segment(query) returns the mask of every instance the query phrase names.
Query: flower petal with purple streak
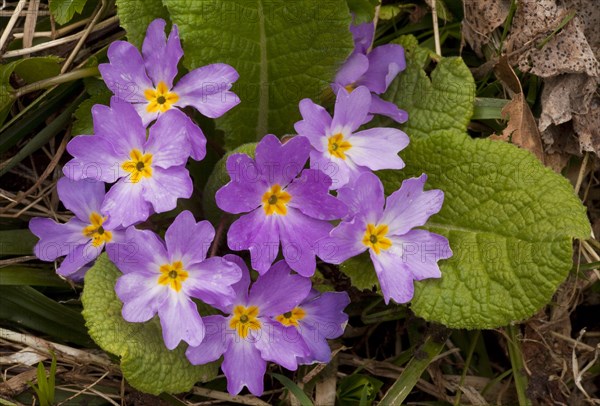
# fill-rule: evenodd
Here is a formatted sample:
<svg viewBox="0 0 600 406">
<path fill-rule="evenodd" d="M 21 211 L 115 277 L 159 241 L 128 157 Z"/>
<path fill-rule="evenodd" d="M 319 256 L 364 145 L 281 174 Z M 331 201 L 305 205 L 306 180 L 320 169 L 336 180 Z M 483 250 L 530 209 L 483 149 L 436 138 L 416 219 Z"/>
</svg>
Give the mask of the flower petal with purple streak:
<svg viewBox="0 0 600 406">
<path fill-rule="evenodd" d="M 142 47 L 142 54 L 146 71 L 156 86 L 161 81 L 165 82 L 168 88 L 172 88 L 174 80 L 178 72 L 177 66 L 183 54 L 179 37 L 177 25 L 173 25 L 172 29 L 167 40 L 165 32 L 166 22 L 162 19 L 156 19 L 149 24 Z"/>
<path fill-rule="evenodd" d="M 148 77 L 145 68 L 145 64 L 141 54 L 137 48 L 128 42 L 122 41 L 115 41 L 109 47 L 107 52 L 109 63 L 100 64 L 98 67 L 103 79 L 107 86 L 117 98 L 130 103 L 145 103 L 146 99 L 144 95 L 145 90 L 153 87 L 151 80 Z"/>
</svg>

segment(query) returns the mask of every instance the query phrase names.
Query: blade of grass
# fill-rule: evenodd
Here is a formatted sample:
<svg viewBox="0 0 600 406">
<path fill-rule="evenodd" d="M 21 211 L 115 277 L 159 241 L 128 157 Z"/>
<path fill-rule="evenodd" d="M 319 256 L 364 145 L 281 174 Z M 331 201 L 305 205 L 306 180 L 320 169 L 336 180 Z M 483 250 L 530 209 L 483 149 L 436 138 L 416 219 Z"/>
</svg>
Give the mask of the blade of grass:
<svg viewBox="0 0 600 406">
<path fill-rule="evenodd" d="M 473 115 L 471 120 L 503 119 L 501 112 L 502 110 L 510 100 L 493 98 L 487 98 L 479 97 L 475 99 Z"/>
<path fill-rule="evenodd" d="M 397 380 L 381 399 L 380 404 L 385 405 L 401 405 L 417 383 L 423 373 L 436 356 L 441 352 L 450 333 L 449 330 L 438 327 L 433 327 L 431 332 L 427 337 L 424 343 L 417 351 Z"/>
<path fill-rule="evenodd" d="M 537 49 L 542 49 L 557 33 L 563 29 L 565 25 L 575 17 L 576 13 L 576 11 L 572 11 L 572 12 L 565 16 L 557 27 L 549 36 L 544 39 L 539 43 L 536 46 Z"/>
<path fill-rule="evenodd" d="M 289 390 L 296 398 L 302 406 L 313 406 L 313 402 L 310 400 L 306 394 L 301 388 L 288 378 L 282 375 L 274 373 L 270 374 L 275 378 Z"/>
<path fill-rule="evenodd" d="M 0 231 L 0 256 L 32 255 L 33 248 L 37 241 L 37 237 L 27 229 L 17 229 L 13 230 Z"/>
<path fill-rule="evenodd" d="M 82 93 L 55 119 L 47 126 L 43 129 L 20 150 L 16 155 L 6 162 L 0 168 L 0 176 L 3 175 L 31 154 L 44 146 L 50 139 L 58 134 L 62 130 L 69 125 L 72 115 L 78 106 L 85 98 L 86 94 Z"/>
<path fill-rule="evenodd" d="M 29 329 L 35 330 L 56 338 L 81 345 L 93 345 L 85 327 L 83 318 L 79 312 L 56 302 L 35 289 L 28 286 L 0 286 L 0 296 L 2 300 L 2 306 L 0 306 L 0 319 L 11 321 Z"/>
<path fill-rule="evenodd" d="M 41 268 L 21 266 L 8 266 L 10 267 L 0 268 L 0 285 L 9 286 L 21 285 L 28 286 L 68 287 L 69 287 L 66 281 L 57 276 L 56 273 L 49 268 Z"/>
<path fill-rule="evenodd" d="M 524 363 L 518 336 L 517 329 L 519 327 L 512 325 L 507 326 L 508 341 L 508 347 L 515 386 L 520 405 L 527 406 L 532 404 L 526 393 L 527 387 L 528 385 L 527 378 L 524 367 Z"/>
</svg>

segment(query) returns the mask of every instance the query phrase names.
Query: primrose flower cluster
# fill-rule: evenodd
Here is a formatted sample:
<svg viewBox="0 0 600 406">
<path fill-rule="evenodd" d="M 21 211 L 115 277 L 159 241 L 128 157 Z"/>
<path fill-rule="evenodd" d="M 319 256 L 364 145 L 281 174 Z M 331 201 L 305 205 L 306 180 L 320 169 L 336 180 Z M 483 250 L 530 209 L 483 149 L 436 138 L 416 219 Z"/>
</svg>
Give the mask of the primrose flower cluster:
<svg viewBox="0 0 600 406">
<path fill-rule="evenodd" d="M 223 115 L 240 102 L 231 89 L 239 74 L 227 64 L 214 64 L 195 69 L 175 81 L 183 52 L 175 24 L 167 38 L 163 19 L 150 23 L 141 52 L 128 42 L 116 41 L 108 48 L 109 63 L 98 66 L 103 79 L 114 95 L 109 106 L 95 105 L 92 109 L 94 135 L 77 135 L 66 148 L 73 157 L 63 168 L 64 176 L 57 183 L 59 199 L 75 216 L 64 225 L 47 218 L 32 218 L 29 228 L 39 239 L 34 252 L 41 260 L 52 261 L 65 256 L 57 270 L 58 275 L 80 280 L 103 250 L 122 273 L 114 289 L 123 304 L 122 315 L 127 322 L 145 322 L 158 315 L 166 348 L 173 351 L 182 341 L 187 344 L 186 356 L 193 365 L 221 360 L 230 394 L 238 394 L 245 385 L 252 394 L 261 395 L 268 361 L 294 371 L 300 365 L 331 360 L 328 340 L 341 337 L 349 317 L 343 312 L 350 301 L 346 292 L 318 292 L 310 281 L 317 268 L 317 259 L 336 265 L 368 250 L 386 302 L 408 303 L 413 295 L 413 281 L 441 276 L 437 262 L 452 255 L 446 238 L 418 228 L 442 208 L 443 191 L 424 189 L 426 175 L 407 180 L 386 199 L 381 181 L 372 171 L 405 167 L 398 154 L 410 143 L 407 135 L 398 129 L 382 127 L 359 129 L 378 113 L 404 123 L 408 114 L 378 97 L 405 66 L 403 48 L 393 44 L 372 49 L 374 24 L 351 26 L 356 46 L 331 85 L 336 97 L 334 113 L 306 98 L 298 104 L 302 119 L 294 125 L 297 135 L 282 143 L 275 135 L 267 135 L 257 144 L 254 158 L 242 153 L 231 154 L 225 162 L 230 181 L 218 190 L 215 197 L 218 207 L 235 219 L 227 231 L 227 245 L 231 251 L 249 251 L 251 268 L 259 274 L 253 283 L 247 263 L 238 255 L 216 256 L 215 228 L 206 220 L 197 222 L 191 211 L 180 211 L 161 239 L 152 229 L 151 215 L 176 209 L 178 198 L 190 198 L 194 187 L 186 165 L 188 159 L 201 160 L 206 156 L 206 139 L 201 129 L 180 108 L 189 107 L 212 119 Z M 216 308 L 218 315 L 200 316 L 196 300 Z"/>
</svg>

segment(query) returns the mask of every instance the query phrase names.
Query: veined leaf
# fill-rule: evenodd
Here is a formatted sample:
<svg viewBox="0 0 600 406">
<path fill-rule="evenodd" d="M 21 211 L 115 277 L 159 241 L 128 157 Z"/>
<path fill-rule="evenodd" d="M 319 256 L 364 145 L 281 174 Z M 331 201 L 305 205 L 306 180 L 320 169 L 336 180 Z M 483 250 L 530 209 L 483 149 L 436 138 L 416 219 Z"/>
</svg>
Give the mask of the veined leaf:
<svg viewBox="0 0 600 406">
<path fill-rule="evenodd" d="M 120 24 L 127 32 L 127 37 L 128 41 L 141 48 L 142 43 L 145 36 L 148 25 L 156 18 L 164 18 L 168 23 L 169 19 L 168 13 L 161 0 L 116 0 L 117 8 Z"/>
<path fill-rule="evenodd" d="M 80 14 L 83 10 L 88 0 L 50 0 L 50 10 L 57 23 L 62 25 L 68 23 L 73 17 L 75 13 Z"/>
<path fill-rule="evenodd" d="M 230 150 L 244 143 L 259 141 L 265 134 L 272 133 L 280 136 L 293 131 L 293 124 L 300 119 L 298 104 L 301 99 L 308 97 L 316 99 L 334 78 L 336 71 L 353 49 L 353 44 L 349 28 L 351 18 L 345 0 L 329 0 L 325 2 L 317 0 L 294 1 L 284 0 L 241 0 L 231 1 L 209 0 L 164 0 L 173 21 L 179 27 L 185 53 L 184 64 L 190 69 L 217 62 L 228 63 L 239 72 L 240 78 L 233 87 L 233 91 L 240 97 L 241 103 L 217 121 L 218 126 L 225 131 L 226 145 Z"/>
</svg>

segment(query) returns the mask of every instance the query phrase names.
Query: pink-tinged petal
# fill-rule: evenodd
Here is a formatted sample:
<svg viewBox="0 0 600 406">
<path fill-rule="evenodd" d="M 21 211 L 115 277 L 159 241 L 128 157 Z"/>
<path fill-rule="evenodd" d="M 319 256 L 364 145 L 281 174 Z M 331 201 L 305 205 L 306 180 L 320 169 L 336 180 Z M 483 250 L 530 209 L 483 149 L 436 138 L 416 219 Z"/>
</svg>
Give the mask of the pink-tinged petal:
<svg viewBox="0 0 600 406">
<path fill-rule="evenodd" d="M 332 156 L 327 152 L 320 152 L 313 149 L 310 153 L 310 168 L 312 169 L 321 171 L 331 179 L 330 190 L 336 190 L 348 184 L 350 180 L 351 174 L 355 171 L 348 165 L 351 164 L 350 160 L 343 160 Z"/>
<path fill-rule="evenodd" d="M 262 176 L 270 185 L 275 184 L 279 184 L 282 188 L 288 185 L 302 170 L 309 156 L 310 149 L 310 142 L 304 137 L 294 137 L 282 145 L 280 141 L 275 135 L 266 135 L 258 144 L 256 148 L 255 160 L 258 168 Z"/>
<path fill-rule="evenodd" d="M 152 213 L 152 206 L 148 203 L 144 197 L 144 191 L 143 182 L 131 183 L 128 178 L 124 178 L 118 182 L 107 192 L 102 208 L 102 214 L 108 214 L 109 217 L 106 223 L 106 227 L 110 229 L 118 227 L 120 225 L 124 227 L 140 222 L 145 221 Z"/>
<path fill-rule="evenodd" d="M 57 270 L 57 274 L 67 277 L 75 273 L 94 260 L 100 255 L 104 247 L 103 245 L 97 247 L 93 246 L 91 241 L 84 244 L 71 247 L 70 251 Z"/>
<path fill-rule="evenodd" d="M 318 250 L 318 241 L 328 236 L 333 227 L 328 221 L 319 220 L 309 217 L 292 207 L 288 207 L 288 213 L 279 223 L 282 249 L 283 255 L 286 261 L 293 270 L 304 276 L 308 277 L 313 275 L 316 269 L 316 254 Z"/>
<path fill-rule="evenodd" d="M 168 297 L 168 286 L 158 284 L 158 275 L 144 272 L 133 272 L 119 277 L 115 286 L 115 290 L 118 297 L 124 304 L 122 310 L 122 315 L 125 320 L 131 322 L 145 322 L 151 319 L 158 311 Z"/>
<path fill-rule="evenodd" d="M 396 235 L 402 235 L 414 228 L 424 225 L 431 216 L 439 212 L 443 204 L 444 194 L 441 190 L 437 190 L 424 191 L 424 185 L 427 179 L 427 175 L 423 174 L 418 178 L 412 178 L 404 180 L 399 190 L 393 193 L 387 198 L 386 205 L 381 222 L 388 225 L 391 234 Z"/>
<path fill-rule="evenodd" d="M 160 115 L 156 122 L 149 130 L 149 137 L 143 152 L 152 154 L 152 166 L 167 169 L 171 167 L 185 165 L 190 154 L 190 145 L 188 132 L 189 126 L 191 120 L 183 113 L 176 109 L 172 109 Z"/>
<path fill-rule="evenodd" d="M 114 150 L 109 141 L 99 136 L 79 136 L 72 139 L 67 146 L 67 150 L 74 158 L 69 161 L 63 168 L 63 172 L 65 176 L 72 180 L 79 180 L 86 179 L 100 181 L 108 183 L 113 183 L 122 175 L 120 166 L 126 157 L 119 156 Z"/>
<path fill-rule="evenodd" d="M 298 358 L 309 356 L 309 351 L 301 335 L 295 327 L 285 327 L 280 323 L 261 318 L 262 328 L 258 332 L 254 333 L 256 340 L 255 346 L 260 352 L 261 356 L 264 360 L 273 362 L 289 370 L 296 370 L 298 366 Z"/>
<path fill-rule="evenodd" d="M 401 158 L 398 156 L 398 152 L 405 148 L 409 142 L 408 136 L 403 132 L 399 130 L 391 128 L 373 128 L 353 134 L 348 140 L 353 146 L 345 153 L 357 165 L 366 167 L 372 170 L 393 169 L 402 169 L 405 165 Z"/>
<path fill-rule="evenodd" d="M 183 291 L 188 295 L 199 299 L 212 306 L 222 309 L 229 309 L 237 297 L 232 285 L 240 280 L 242 271 L 237 264 L 228 261 L 220 257 L 211 257 L 200 263 L 190 266 L 186 266 L 189 276 L 184 283 Z"/>
<path fill-rule="evenodd" d="M 381 288 L 382 293 L 386 304 L 392 299 L 397 303 L 406 303 L 410 301 L 414 294 L 413 276 L 402 259 L 402 247 L 393 243 L 397 242 L 392 239 L 392 247 L 387 250 L 382 250 L 379 255 L 370 249 L 370 256 L 374 266 Z"/>
<path fill-rule="evenodd" d="M 300 136 L 304 136 L 308 138 L 312 146 L 319 151 L 325 151 L 325 146 L 321 139 L 326 136 L 327 129 L 331 126 L 332 119 L 327 110 L 321 106 L 316 104 L 309 99 L 304 99 L 299 103 L 299 107 L 303 120 L 295 123 L 294 127 L 296 131 Z"/>
<path fill-rule="evenodd" d="M 200 344 L 196 346 L 189 346 L 186 351 L 186 356 L 192 365 L 201 365 L 218 360 L 228 349 L 232 335 L 227 333 L 226 318 L 220 315 L 203 317 L 205 329 L 205 334 L 204 338 Z"/>
<path fill-rule="evenodd" d="M 60 224 L 48 218 L 35 217 L 31 219 L 29 223 L 29 230 L 40 239 L 34 247 L 34 254 L 40 259 L 44 261 L 53 261 L 59 257 L 69 254 L 75 247 L 86 243 L 90 239 L 83 234 L 83 229 L 88 225 L 75 218 L 71 219 L 65 224 Z"/>
<path fill-rule="evenodd" d="M 353 187 L 345 187 L 338 190 L 338 199 L 345 203 L 348 208 L 348 213 L 347 220 L 359 214 L 369 223 L 377 223 L 383 212 L 385 197 L 382 183 L 376 175 L 370 172 L 366 172 L 359 176 Z"/>
<path fill-rule="evenodd" d="M 429 278 L 437 278 L 441 277 L 441 272 L 437 263 L 441 259 L 445 259 L 450 258 L 453 254 L 446 237 L 425 230 L 417 229 L 411 231 L 401 237 L 391 236 L 392 244 L 400 245 L 402 252 L 402 256 L 401 263 L 412 275 L 415 280 L 421 280 Z"/>
<path fill-rule="evenodd" d="M 252 268 L 259 272 L 259 274 L 265 274 L 275 259 L 279 250 L 279 236 L 277 215 L 266 216 L 262 208 L 258 208 L 252 212 L 242 216 L 231 225 L 228 232 L 228 245 L 230 249 L 238 251 L 247 249 L 250 251 Z"/>
<path fill-rule="evenodd" d="M 115 41 L 109 47 L 107 54 L 110 64 L 99 64 L 99 70 L 105 83 L 117 98 L 130 103 L 135 103 L 146 102 L 144 95 L 145 90 L 153 87 L 152 83 L 146 74 L 144 61 L 138 49 L 130 43 L 123 41 Z"/>
<path fill-rule="evenodd" d="M 234 107 L 241 101 L 234 93 L 230 91 L 233 83 L 239 78 L 239 74 L 234 68 L 229 65 L 221 63 L 216 63 L 193 70 L 180 79 L 172 91 L 179 95 L 179 99 L 176 105 L 181 107 L 192 106 L 204 115 L 210 118 L 216 118 L 221 116 Z"/>
<path fill-rule="evenodd" d="M 350 93 L 345 89 L 340 89 L 337 95 L 333 119 L 330 130 L 332 134 L 342 133 L 346 136 L 358 129 L 365 121 L 368 113 L 371 101 L 371 94 L 366 87 L 362 86 L 357 88 Z"/>
<path fill-rule="evenodd" d="M 92 107 L 92 113 L 94 125 L 94 131 L 96 136 L 100 136 L 111 144 L 115 152 L 119 157 L 123 157 L 129 159 L 130 152 L 134 149 L 142 150 L 146 139 L 146 130 L 135 108 L 130 104 L 121 100 L 116 97 L 111 97 L 111 107 L 97 104 Z"/>
<path fill-rule="evenodd" d="M 261 354 L 252 340 L 235 338 L 231 340 L 228 348 L 224 354 L 224 359 L 221 368 L 227 378 L 227 389 L 230 395 L 236 395 L 246 386 L 251 393 L 256 396 L 261 396 L 264 390 L 264 375 L 266 371 L 266 362 L 261 356 Z"/>
<path fill-rule="evenodd" d="M 329 194 L 329 189 L 332 183 L 331 179 L 321 171 L 314 169 L 305 169 L 298 178 L 294 179 L 286 190 L 292 197 L 288 205 L 290 207 L 295 207 L 303 213 L 311 217 L 321 220 L 334 220 L 339 219 L 346 215 L 347 211 L 346 205 L 335 197 Z"/>
<path fill-rule="evenodd" d="M 350 301 L 348 294 L 345 292 L 324 292 L 302 302 L 300 306 L 306 313 L 305 317 L 300 322 L 301 325 L 307 324 L 310 328 L 315 330 L 321 336 L 328 339 L 333 339 L 341 336 L 348 321 L 348 315 L 343 310 L 349 305 Z M 310 293 L 319 293 L 315 291 Z"/>
<path fill-rule="evenodd" d="M 190 154 L 193 160 L 199 161 L 205 158 L 206 154 L 206 145 L 207 141 L 205 136 L 203 132 L 199 126 L 193 121 L 188 117 L 187 122 L 186 129 L 188 140 L 191 146 L 191 152 Z"/>
<path fill-rule="evenodd" d="M 74 213 L 78 218 L 84 222 L 89 222 L 89 217 L 92 212 L 99 212 L 105 195 L 105 183 L 99 182 L 89 179 L 78 181 L 73 181 L 63 176 L 58 182 L 57 185 L 58 194 L 61 201 L 66 208 Z"/>
<path fill-rule="evenodd" d="M 316 243 L 317 249 L 317 255 L 324 261 L 333 264 L 340 264 L 350 258 L 364 252 L 367 248 L 362 242 L 366 229 L 367 222 L 361 217 L 356 217 L 350 222 L 342 222 L 330 232 L 330 235 L 320 240 Z"/>
<path fill-rule="evenodd" d="M 359 53 L 353 53 L 344 63 L 338 71 L 335 78 L 335 83 L 339 86 L 337 90 L 335 88 L 336 94 L 338 89 L 349 85 L 352 85 L 362 77 L 369 68 L 369 61 L 366 55 Z"/>
<path fill-rule="evenodd" d="M 250 272 L 244 260 L 238 256 L 232 254 L 228 254 L 223 257 L 224 261 L 225 260 L 233 263 L 237 265 L 241 271 L 241 278 L 239 281 L 232 285 L 236 297 L 234 303 L 239 304 L 246 306 L 248 302 L 248 292 L 251 280 L 250 277 Z M 231 308 L 227 307 L 229 308 L 223 309 L 219 309 L 227 313 L 231 313 Z"/>
<path fill-rule="evenodd" d="M 160 111 L 158 111 L 151 113 L 147 111 L 148 103 L 146 102 L 142 103 L 138 103 L 132 104 L 138 114 L 142 120 L 144 127 L 146 127 L 152 122 L 157 119 L 160 114 Z"/>
<path fill-rule="evenodd" d="M 375 48 L 368 54 L 369 64 L 368 69 L 364 75 L 358 82 L 359 85 L 367 86 L 369 90 L 377 94 L 381 94 L 385 92 L 391 83 L 401 71 L 406 68 L 406 64 L 403 46 L 395 44 L 387 44 Z"/>
<path fill-rule="evenodd" d="M 149 76 L 156 85 L 162 81 L 166 83 L 169 89 L 172 87 L 174 79 L 178 72 L 177 65 L 183 54 L 179 37 L 177 26 L 173 25 L 168 41 L 165 32 L 166 22 L 162 19 L 156 19 L 149 24 L 142 47 L 142 52 L 145 68 Z"/>
<path fill-rule="evenodd" d="M 408 114 L 406 111 L 399 109 L 397 105 L 392 102 L 386 101 L 382 99 L 378 96 L 372 93 L 371 98 L 371 104 L 369 109 L 369 113 L 374 114 L 382 115 L 390 118 L 399 123 L 405 123 L 408 119 Z"/>
<path fill-rule="evenodd" d="M 144 185 L 144 190 L 143 195 L 145 200 L 151 203 L 156 213 L 160 213 L 172 210 L 176 207 L 178 198 L 190 198 L 193 190 L 193 184 L 188 171 L 184 166 L 179 167 L 171 167 L 168 169 L 163 169 L 159 167 L 154 167 L 152 177 L 145 180 Z"/>
<path fill-rule="evenodd" d="M 231 181 L 217 191 L 215 198 L 218 207 L 222 210 L 230 213 L 237 214 L 248 212 L 253 210 L 260 206 L 263 194 L 269 189 L 269 185 L 261 177 L 256 165 L 255 161 L 245 154 L 231 154 L 227 160 L 226 164 L 226 168 L 231 180 Z"/>
<path fill-rule="evenodd" d="M 163 339 L 167 348 L 171 350 L 175 349 L 182 340 L 192 346 L 196 346 L 200 344 L 204 338 L 205 332 L 204 324 L 198 311 L 197 306 L 190 298 L 185 295 L 180 294 L 169 288 L 168 290 L 169 294 L 167 298 L 158 309 L 158 313 L 162 329 Z"/>
<path fill-rule="evenodd" d="M 107 250 L 109 257 L 114 264 L 118 267 L 120 271 L 126 274 L 140 272 L 154 274 L 157 279 L 160 274 L 160 266 L 171 262 L 162 240 L 153 232 L 149 230 L 138 230 L 132 226 L 127 229 L 125 242 L 117 244 L 111 244 L 107 246 Z"/>
<path fill-rule="evenodd" d="M 193 214 L 189 211 L 185 210 L 178 215 L 166 231 L 165 238 L 167 249 L 169 253 L 171 261 L 181 260 L 187 266 L 195 264 L 204 261 L 214 238 L 215 232 L 214 227 L 207 221 L 196 222 Z"/>
<path fill-rule="evenodd" d="M 369 22 L 365 23 L 356 25 L 352 24 L 350 26 L 350 30 L 352 33 L 355 46 L 354 51 L 359 53 L 366 54 L 368 50 L 371 46 L 373 42 L 374 38 L 375 30 L 375 26 L 373 22 Z"/>
<path fill-rule="evenodd" d="M 299 275 L 291 274 L 292 270 L 285 261 L 279 261 L 270 268 L 268 272 L 260 276 L 250 289 L 249 298 L 249 304 L 258 306 L 261 317 L 270 316 L 276 316 L 291 310 L 303 301 L 309 293 L 312 285 L 310 279 Z"/>
</svg>

